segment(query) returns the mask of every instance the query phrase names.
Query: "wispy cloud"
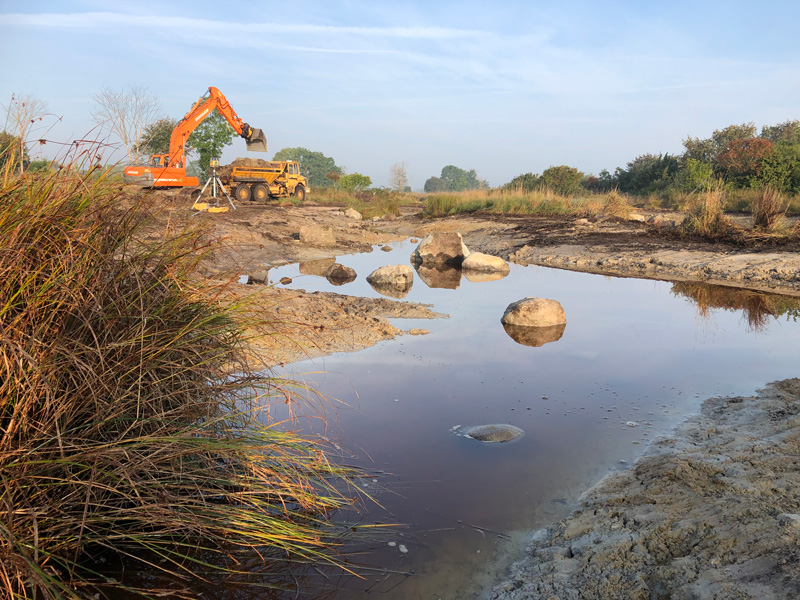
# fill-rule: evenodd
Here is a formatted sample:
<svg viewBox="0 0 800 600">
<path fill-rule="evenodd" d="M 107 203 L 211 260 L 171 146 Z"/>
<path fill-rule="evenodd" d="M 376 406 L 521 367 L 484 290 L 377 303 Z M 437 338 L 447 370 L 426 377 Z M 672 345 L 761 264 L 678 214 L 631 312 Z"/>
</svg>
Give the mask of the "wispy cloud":
<svg viewBox="0 0 800 600">
<path fill-rule="evenodd" d="M 274 35 L 289 34 L 352 36 L 441 40 L 492 36 L 490 32 L 471 29 L 457 29 L 441 27 L 368 27 L 321 25 L 273 22 L 245 23 L 180 17 L 148 16 L 108 12 L 68 13 L 47 13 L 35 14 L 13 13 L 0 15 L 0 26 L 53 28 L 66 29 L 102 29 L 110 26 L 143 27 L 150 29 L 172 29 L 188 31 L 222 31 L 239 34 L 246 33 L 261 33 Z"/>
</svg>

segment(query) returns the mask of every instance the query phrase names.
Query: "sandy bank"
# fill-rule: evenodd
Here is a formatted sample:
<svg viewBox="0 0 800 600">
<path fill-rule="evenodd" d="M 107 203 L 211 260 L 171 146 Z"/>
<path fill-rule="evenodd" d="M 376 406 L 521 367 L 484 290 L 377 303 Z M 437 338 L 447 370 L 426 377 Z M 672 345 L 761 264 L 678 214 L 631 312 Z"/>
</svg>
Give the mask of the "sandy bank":
<svg viewBox="0 0 800 600">
<path fill-rule="evenodd" d="M 680 425 L 671 437 L 654 443 L 631 470 L 610 474 L 582 496 L 579 506 L 569 518 L 535 533 L 523 559 L 511 567 L 508 579 L 485 595 L 496 600 L 606 598 L 756 598 L 760 600 L 800 597 L 800 387 L 800 378 L 773 383 L 753 397 L 713 398 L 706 400 L 700 413 Z"/>
</svg>

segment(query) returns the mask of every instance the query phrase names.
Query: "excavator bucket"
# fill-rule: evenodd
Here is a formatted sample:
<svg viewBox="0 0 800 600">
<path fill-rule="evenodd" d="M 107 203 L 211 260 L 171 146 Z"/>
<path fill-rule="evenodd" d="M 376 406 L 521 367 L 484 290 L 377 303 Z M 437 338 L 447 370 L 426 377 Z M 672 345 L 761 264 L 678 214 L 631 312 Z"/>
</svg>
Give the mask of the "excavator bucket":
<svg viewBox="0 0 800 600">
<path fill-rule="evenodd" d="M 252 128 L 250 137 L 246 141 L 247 149 L 248 151 L 267 152 L 267 142 L 266 137 L 262 130 L 257 128 Z"/>
</svg>

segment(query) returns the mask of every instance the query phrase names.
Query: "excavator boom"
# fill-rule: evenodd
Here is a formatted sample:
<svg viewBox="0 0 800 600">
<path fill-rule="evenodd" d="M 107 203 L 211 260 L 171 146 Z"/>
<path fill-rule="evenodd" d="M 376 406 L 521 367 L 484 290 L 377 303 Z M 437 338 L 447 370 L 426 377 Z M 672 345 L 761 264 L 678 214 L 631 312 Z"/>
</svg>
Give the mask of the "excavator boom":
<svg viewBox="0 0 800 600">
<path fill-rule="evenodd" d="M 189 136 L 215 109 L 224 117 L 238 135 L 245 138 L 248 151 L 267 152 L 267 141 L 262 129 L 253 128 L 238 116 L 222 93 L 216 87 L 209 87 L 207 93 L 198 100 L 173 130 L 170 139 L 169 155 L 154 155 L 147 167 L 129 166 L 124 169 L 123 176 L 124 183 L 136 183 L 148 187 L 176 187 L 195 186 L 199 183 L 197 177 L 186 176 L 186 147 Z"/>
</svg>

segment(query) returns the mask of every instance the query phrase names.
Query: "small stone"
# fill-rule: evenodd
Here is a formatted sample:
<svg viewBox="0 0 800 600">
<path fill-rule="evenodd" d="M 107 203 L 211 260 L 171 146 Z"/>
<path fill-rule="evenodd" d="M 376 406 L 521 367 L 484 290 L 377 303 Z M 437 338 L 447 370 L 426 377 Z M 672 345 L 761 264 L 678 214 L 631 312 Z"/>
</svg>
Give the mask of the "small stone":
<svg viewBox="0 0 800 600">
<path fill-rule="evenodd" d="M 287 285 L 292 283 L 292 278 L 288 277 L 283 277 L 280 279 L 280 283 L 284 285 Z"/>
<path fill-rule="evenodd" d="M 405 545 L 401 544 L 398 547 L 399 551 L 404 554 L 409 552 Z"/>
</svg>

